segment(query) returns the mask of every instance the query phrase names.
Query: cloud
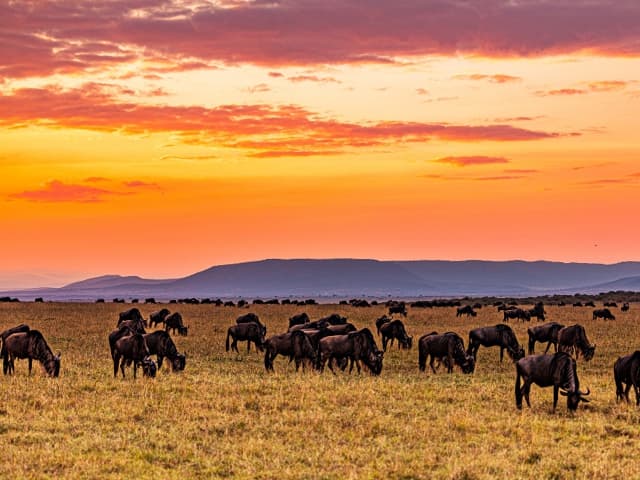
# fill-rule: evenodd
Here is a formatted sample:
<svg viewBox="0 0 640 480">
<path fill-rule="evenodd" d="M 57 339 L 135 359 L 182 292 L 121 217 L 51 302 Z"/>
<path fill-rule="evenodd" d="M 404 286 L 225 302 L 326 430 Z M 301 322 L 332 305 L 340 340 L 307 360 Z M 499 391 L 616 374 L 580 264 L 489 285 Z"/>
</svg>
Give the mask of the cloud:
<svg viewBox="0 0 640 480">
<path fill-rule="evenodd" d="M 262 93 L 271 91 L 271 89 L 268 85 L 264 83 L 261 83 L 254 86 L 244 88 L 243 91 L 253 94 L 254 93 Z"/>
<path fill-rule="evenodd" d="M 583 89 L 569 88 L 564 88 L 562 89 L 558 89 L 546 91 L 537 91 L 535 95 L 542 96 L 567 96 L 582 95 L 588 93 L 588 91 Z"/>
<path fill-rule="evenodd" d="M 494 121 L 496 122 L 503 123 L 507 123 L 525 121 L 531 121 L 543 118 L 545 117 L 541 115 L 539 116 L 523 116 L 507 117 L 503 117 L 495 118 Z"/>
<path fill-rule="evenodd" d="M 126 187 L 132 189 L 160 189 L 160 187 L 157 183 L 153 183 L 137 180 L 130 181 L 124 181 L 123 184 Z"/>
<path fill-rule="evenodd" d="M 428 90 L 427 90 L 423 88 L 419 88 L 415 90 L 418 95 L 427 95 L 429 94 Z"/>
<path fill-rule="evenodd" d="M 621 90 L 627 87 L 631 82 L 616 80 L 610 80 L 608 81 L 604 81 L 590 82 L 588 85 L 590 90 L 594 92 L 601 92 L 616 91 Z"/>
<path fill-rule="evenodd" d="M 344 152 L 339 151 L 318 151 L 306 150 L 308 151 L 300 150 L 288 150 L 285 149 L 283 150 L 263 151 L 256 153 L 248 155 L 253 158 L 268 158 L 291 157 L 306 157 L 317 156 L 338 155 Z"/>
<path fill-rule="evenodd" d="M 478 165 L 499 164 L 509 163 L 509 160 L 503 157 L 475 156 L 448 156 L 450 157 L 445 157 L 434 160 L 434 162 L 439 163 L 448 164 L 460 167 L 474 166 Z"/>
<path fill-rule="evenodd" d="M 109 179 L 105 177 L 93 176 L 92 177 L 88 177 L 83 180 L 84 182 L 89 183 L 94 183 L 107 182 L 110 180 Z"/>
<path fill-rule="evenodd" d="M 523 79 L 521 77 L 499 74 L 488 75 L 486 74 L 472 74 L 468 75 L 457 75 L 452 78 L 460 80 L 483 81 L 488 81 L 492 83 L 500 83 L 498 84 L 517 82 L 521 81 Z"/>
<path fill-rule="evenodd" d="M 269 76 L 273 78 L 280 78 L 284 77 L 284 74 L 274 71 L 272 71 L 268 73 Z"/>
<path fill-rule="evenodd" d="M 536 169 L 506 169 L 505 168 L 504 173 L 525 175 L 530 174 L 539 173 L 540 171 Z"/>
<path fill-rule="evenodd" d="M 160 158 L 160 160 L 197 160 L 197 161 L 218 159 L 218 157 L 214 155 L 165 155 Z"/>
<path fill-rule="evenodd" d="M 343 83 L 338 80 L 332 77 L 319 77 L 315 75 L 298 75 L 296 76 L 287 77 L 289 81 L 295 83 L 305 82 L 328 83 L 336 83 L 338 84 Z"/>
<path fill-rule="evenodd" d="M 404 0 L 400 2 L 347 0 L 336 2 L 309 0 L 302 2 L 291 0 L 222 2 L 184 2 L 180 0 L 118 0 L 87 2 L 62 2 L 51 0 L 24 0 L 19 2 L 1 2 L 0 10 L 3 26 L 0 36 L 0 76 L 13 77 L 44 76 L 60 73 L 107 71 L 116 67 L 157 62 L 161 58 L 165 64 L 154 67 L 157 72 L 183 71 L 187 69 L 212 68 L 215 61 L 230 64 L 247 63 L 268 66 L 376 63 L 392 63 L 421 56 L 450 56 L 457 55 L 497 58 L 530 57 L 583 53 L 594 55 L 640 57 L 640 3 L 633 1 L 607 0 L 549 1 L 533 0 L 487 0 L 480 2 Z"/>
<path fill-rule="evenodd" d="M 473 180 L 478 181 L 507 181 L 516 180 L 524 178 L 526 178 L 522 175 L 499 175 L 497 176 L 491 176 L 479 177 L 473 178 Z"/>
<path fill-rule="evenodd" d="M 9 195 L 9 198 L 38 202 L 68 202 L 89 203 L 102 202 L 107 196 L 117 195 L 116 192 L 84 185 L 72 184 L 66 184 L 58 180 L 53 180 L 46 183 L 42 188 L 34 190 L 29 190 Z"/>
</svg>

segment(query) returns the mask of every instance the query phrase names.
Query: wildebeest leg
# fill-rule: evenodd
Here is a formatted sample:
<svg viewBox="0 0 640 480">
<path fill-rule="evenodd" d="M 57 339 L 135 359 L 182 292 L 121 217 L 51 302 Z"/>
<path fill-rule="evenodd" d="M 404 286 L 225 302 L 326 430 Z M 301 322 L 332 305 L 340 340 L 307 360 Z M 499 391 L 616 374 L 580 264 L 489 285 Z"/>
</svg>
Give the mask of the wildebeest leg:
<svg viewBox="0 0 640 480">
<path fill-rule="evenodd" d="M 640 386 L 636 384 L 634 384 L 634 388 L 636 400 L 636 405 L 640 405 Z M 627 397 L 627 401 L 629 401 L 628 396 Z"/>
<path fill-rule="evenodd" d="M 231 346 L 231 349 L 236 352 L 239 353 L 239 351 L 237 347 L 237 339 L 235 337 L 231 337 L 233 338 Z"/>
<path fill-rule="evenodd" d="M 250 348 L 251 340 L 248 340 L 247 343 L 247 350 L 248 354 L 250 352 Z"/>
<path fill-rule="evenodd" d="M 548 342 L 548 344 L 547 345 L 544 353 L 546 354 L 549 350 L 552 343 L 553 342 Z M 555 345 L 556 349 L 556 353 L 557 351 L 557 345 Z"/>
<path fill-rule="evenodd" d="M 160 355 L 157 355 L 158 365 L 158 370 L 160 370 L 162 366 L 163 359 L 164 357 Z"/>
<path fill-rule="evenodd" d="M 137 369 L 139 361 L 134 361 L 133 364 L 133 378 L 135 379 L 136 377 Z"/>
<path fill-rule="evenodd" d="M 557 411 L 556 410 L 558 398 L 559 385 L 554 385 L 553 390 L 553 412 Z"/>
<path fill-rule="evenodd" d="M 501 346 L 500 349 L 500 361 L 502 364 L 504 353 L 504 347 Z"/>
<path fill-rule="evenodd" d="M 122 375 L 123 378 L 125 378 L 125 366 L 126 362 L 124 358 L 123 357 L 120 361 L 120 368 Z"/>
<path fill-rule="evenodd" d="M 336 375 L 336 373 L 333 368 L 333 360 L 334 358 L 332 354 L 329 357 L 328 362 L 328 366 L 331 372 L 335 375 Z"/>
<path fill-rule="evenodd" d="M 626 387 L 623 394 L 626 401 L 628 404 L 629 402 L 629 392 L 632 386 L 632 382 L 629 382 Z M 637 388 L 634 387 L 634 390 L 636 394 L 636 401 L 638 398 L 638 393 Z M 622 395 L 622 394 L 620 395 L 621 397 Z"/>
<path fill-rule="evenodd" d="M 530 403 L 529 396 L 531 385 L 531 381 L 529 380 L 525 380 L 525 382 L 522 388 L 522 392 L 526 401 L 527 405 L 530 409 L 531 406 Z"/>
<path fill-rule="evenodd" d="M 383 335 L 382 338 L 383 347 L 383 351 L 385 351 L 386 353 L 387 347 L 388 337 L 385 335 Z"/>
<path fill-rule="evenodd" d="M 113 356 L 114 372 L 114 378 L 118 376 L 117 375 L 120 359 L 119 355 L 116 353 L 115 352 Z"/>
<path fill-rule="evenodd" d="M 435 356 L 432 355 L 429 364 L 434 374 L 436 373 L 436 368 L 434 366 Z"/>
<path fill-rule="evenodd" d="M 30 357 L 28 357 L 28 373 L 30 377 L 32 370 L 32 358 Z"/>
</svg>

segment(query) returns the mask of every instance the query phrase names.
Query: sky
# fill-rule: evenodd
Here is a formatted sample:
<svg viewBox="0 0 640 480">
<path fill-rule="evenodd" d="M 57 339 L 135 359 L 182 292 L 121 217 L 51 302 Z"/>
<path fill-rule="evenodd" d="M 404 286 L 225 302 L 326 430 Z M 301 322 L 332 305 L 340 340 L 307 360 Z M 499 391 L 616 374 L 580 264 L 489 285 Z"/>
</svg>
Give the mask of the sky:
<svg viewBox="0 0 640 480">
<path fill-rule="evenodd" d="M 436 0 L 254 0 L 189 1 L 101 0 L 83 2 L 11 0 L 0 2 L 0 207 L 1 289 L 61 284 L 94 275 L 119 274 L 158 278 L 180 277 L 215 265 L 268 258 L 323 258 L 540 260 L 611 263 L 639 259 L 640 145 L 637 116 L 640 108 L 640 3 L 635 0 Z"/>
</svg>

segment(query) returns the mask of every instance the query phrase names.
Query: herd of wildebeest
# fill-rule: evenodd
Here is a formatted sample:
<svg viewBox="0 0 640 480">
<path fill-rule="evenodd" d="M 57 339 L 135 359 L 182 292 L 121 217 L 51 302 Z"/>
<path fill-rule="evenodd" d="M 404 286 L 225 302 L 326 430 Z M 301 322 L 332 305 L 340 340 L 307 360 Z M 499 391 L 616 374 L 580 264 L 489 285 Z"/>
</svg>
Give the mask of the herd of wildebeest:
<svg viewBox="0 0 640 480">
<path fill-rule="evenodd" d="M 516 366 L 515 399 L 517 408 L 521 409 L 523 396 L 530 408 L 529 394 L 532 383 L 542 387 L 553 387 L 553 408 L 555 412 L 559 393 L 567 398 L 567 409 L 576 410 L 580 402 L 588 402 L 589 389 L 581 391 L 576 360 L 590 361 L 594 357 L 596 346 L 589 341 L 584 327 L 579 324 L 567 326 L 554 322 L 528 327 L 527 353 L 508 324 L 509 319 L 529 321 L 533 318 L 544 322 L 546 313 L 542 301 L 529 310 L 497 301 L 494 305 L 502 315 L 503 323 L 474 329 L 469 332 L 466 350 L 462 338 L 455 332 L 429 332 L 418 339 L 418 365 L 420 371 L 426 371 L 427 363 L 434 374 L 443 365 L 450 374 L 457 365 L 464 374 L 474 373 L 479 347 L 500 347 L 500 363 L 503 359 L 505 350 Z M 374 322 L 383 350 L 378 348 L 374 334 L 369 328 L 358 328 L 345 317 L 335 313 L 313 321 L 305 312 L 290 317 L 288 331 L 267 337 L 267 328 L 255 313 L 242 314 L 227 331 L 225 349 L 238 352 L 238 341 L 246 341 L 248 353 L 253 342 L 257 351 L 264 352 L 264 366 L 267 372 L 274 372 L 274 361 L 279 354 L 295 364 L 296 371 L 307 366 L 322 373 L 326 365 L 335 374 L 335 367 L 352 372 L 354 365 L 360 374 L 362 364 L 373 375 L 381 375 L 384 353 L 395 341 L 401 349 L 412 349 L 413 337 L 408 335 L 403 322 L 393 315 L 407 316 L 406 302 L 390 301 L 385 304 L 389 311 Z M 132 308 L 119 314 L 116 327 L 107 337 L 115 376 L 120 372 L 125 378 L 125 367 L 133 365 L 134 379 L 140 366 L 144 376 L 154 377 L 166 357 L 175 372 L 185 370 L 187 354 L 179 353 L 169 333 L 186 336 L 189 332 L 180 313 L 163 308 L 145 319 L 138 308 Z M 54 355 L 41 332 L 21 323 L 0 333 L 3 374 L 13 374 L 15 359 L 28 359 L 29 375 L 33 360 L 38 360 L 49 376 L 58 377 L 60 370 L 60 354 Z M 634 388 L 636 405 L 640 405 L 640 350 L 617 359 L 613 365 L 617 400 L 629 401 L 630 388 Z M 617 307 L 616 303 L 605 303 L 603 309 L 593 309 L 593 319 L 616 320 L 609 307 Z M 456 316 L 476 316 L 476 310 L 481 304 L 470 305 L 448 304 L 444 302 L 441 306 L 458 306 Z M 535 354 L 535 343 L 547 343 L 543 354 Z M 431 302 L 415 302 L 410 305 L 417 308 L 433 307 Z M 596 307 L 593 302 L 572 305 Z M 147 333 L 146 329 L 159 326 L 163 328 Z M 629 311 L 629 304 L 625 303 L 620 310 Z M 547 354 L 553 344 L 555 354 Z"/>
</svg>

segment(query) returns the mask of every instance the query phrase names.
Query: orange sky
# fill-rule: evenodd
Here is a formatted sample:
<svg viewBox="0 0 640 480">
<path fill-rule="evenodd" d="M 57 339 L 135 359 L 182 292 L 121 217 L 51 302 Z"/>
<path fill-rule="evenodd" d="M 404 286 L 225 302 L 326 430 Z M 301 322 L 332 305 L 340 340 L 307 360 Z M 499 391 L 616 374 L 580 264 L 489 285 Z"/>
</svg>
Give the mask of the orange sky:
<svg viewBox="0 0 640 480">
<path fill-rule="evenodd" d="M 640 101 L 640 6 L 635 2 L 593 1 L 561 2 L 484 0 L 471 7 L 452 1 L 337 2 L 317 1 L 99 1 L 78 3 L 33 0 L 0 4 L 0 206 L 2 213 L 0 288 L 54 284 L 105 273 L 136 274 L 148 277 L 181 276 L 217 264 L 265 258 L 353 257 L 387 259 L 538 259 L 599 262 L 639 260 L 637 214 L 640 204 L 640 141 L 637 130 Z"/>
</svg>

